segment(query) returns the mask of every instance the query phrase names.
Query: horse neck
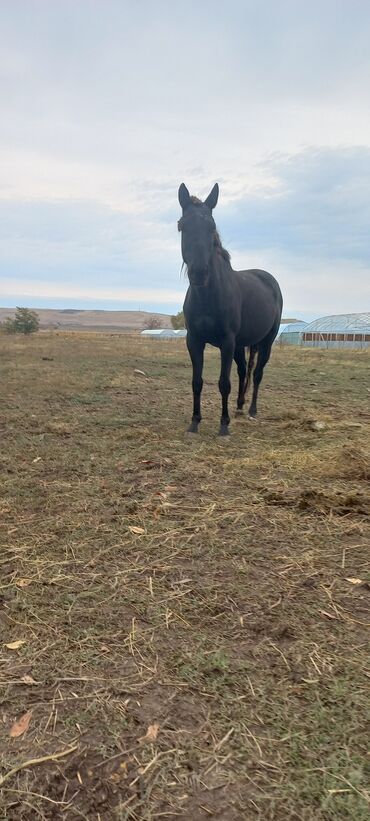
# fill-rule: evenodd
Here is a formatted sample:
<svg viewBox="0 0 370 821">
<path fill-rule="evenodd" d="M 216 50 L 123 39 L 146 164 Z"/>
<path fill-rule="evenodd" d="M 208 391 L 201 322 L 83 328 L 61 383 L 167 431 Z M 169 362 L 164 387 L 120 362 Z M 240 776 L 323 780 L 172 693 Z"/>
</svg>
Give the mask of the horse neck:
<svg viewBox="0 0 370 821">
<path fill-rule="evenodd" d="M 209 265 L 209 275 L 207 283 L 203 286 L 194 289 L 194 294 L 199 306 L 200 312 L 209 313 L 209 309 L 222 312 L 224 307 L 225 293 L 225 279 L 230 277 L 231 266 L 229 262 L 222 257 L 222 255 L 218 249 L 214 249 Z"/>
<path fill-rule="evenodd" d="M 212 255 L 210 267 L 210 273 L 207 286 L 212 293 L 216 296 L 219 295 L 219 297 L 222 301 L 224 291 L 223 284 L 224 278 L 230 275 L 231 267 L 230 262 L 224 258 L 218 249 L 215 249 Z"/>
</svg>

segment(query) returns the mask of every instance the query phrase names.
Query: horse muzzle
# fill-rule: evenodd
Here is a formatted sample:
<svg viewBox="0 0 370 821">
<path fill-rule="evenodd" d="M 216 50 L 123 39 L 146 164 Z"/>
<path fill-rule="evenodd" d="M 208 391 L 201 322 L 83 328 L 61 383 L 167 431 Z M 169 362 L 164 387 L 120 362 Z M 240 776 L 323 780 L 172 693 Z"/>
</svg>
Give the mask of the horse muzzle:
<svg viewBox="0 0 370 821">
<path fill-rule="evenodd" d="M 188 275 L 190 284 L 199 287 L 203 287 L 207 284 L 208 280 L 209 273 L 208 266 L 202 269 L 196 268 L 188 268 Z"/>
</svg>

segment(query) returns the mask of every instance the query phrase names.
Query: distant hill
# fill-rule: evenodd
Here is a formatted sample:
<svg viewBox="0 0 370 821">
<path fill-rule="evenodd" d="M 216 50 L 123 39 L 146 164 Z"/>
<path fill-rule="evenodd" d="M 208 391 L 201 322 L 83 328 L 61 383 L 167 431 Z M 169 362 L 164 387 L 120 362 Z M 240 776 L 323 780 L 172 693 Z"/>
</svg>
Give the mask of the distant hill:
<svg viewBox="0 0 370 821">
<path fill-rule="evenodd" d="M 143 330 L 149 317 L 156 317 L 161 323 L 161 328 L 172 327 L 170 315 L 160 313 L 139 311 L 84 310 L 67 308 L 65 309 L 31 309 L 36 311 L 40 319 L 40 329 L 48 329 L 77 331 L 82 330 L 89 331 L 122 332 L 131 332 Z M 15 308 L 0 308 L 0 324 L 9 316 L 14 318 Z M 299 321 L 291 318 L 283 318 L 280 324 L 287 324 Z"/>
<path fill-rule="evenodd" d="M 84 310 L 74 309 L 39 309 L 35 309 L 40 319 L 40 329 L 48 329 L 77 331 L 82 330 L 88 331 L 127 332 L 139 331 L 143 329 L 148 318 L 154 316 L 161 322 L 161 327 L 171 327 L 171 321 L 169 315 L 154 312 L 134 311 Z M 9 316 L 14 317 L 15 309 L 5 308 L 0 308 L 0 324 Z"/>
</svg>

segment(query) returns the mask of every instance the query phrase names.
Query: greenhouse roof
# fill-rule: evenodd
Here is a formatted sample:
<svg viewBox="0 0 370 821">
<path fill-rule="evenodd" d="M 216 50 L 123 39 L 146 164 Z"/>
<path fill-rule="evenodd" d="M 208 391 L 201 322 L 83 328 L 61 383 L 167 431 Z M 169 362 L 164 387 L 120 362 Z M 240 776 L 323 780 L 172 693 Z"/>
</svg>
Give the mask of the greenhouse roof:
<svg viewBox="0 0 370 821">
<path fill-rule="evenodd" d="M 370 333 L 370 311 L 363 313 L 356 313 L 327 316 L 316 320 L 305 326 L 305 331 L 310 332 L 337 333 Z"/>
<path fill-rule="evenodd" d="M 303 321 L 299 321 L 301 322 L 290 323 L 281 329 L 281 334 L 285 334 L 293 332 L 293 333 L 301 331 L 309 326 L 308 325 L 307 323 Z"/>
<path fill-rule="evenodd" d="M 165 337 L 175 337 L 175 331 L 172 329 L 165 329 L 161 328 L 163 329 L 148 329 L 141 331 L 141 335 L 145 336 L 158 337 L 162 336 Z"/>
</svg>

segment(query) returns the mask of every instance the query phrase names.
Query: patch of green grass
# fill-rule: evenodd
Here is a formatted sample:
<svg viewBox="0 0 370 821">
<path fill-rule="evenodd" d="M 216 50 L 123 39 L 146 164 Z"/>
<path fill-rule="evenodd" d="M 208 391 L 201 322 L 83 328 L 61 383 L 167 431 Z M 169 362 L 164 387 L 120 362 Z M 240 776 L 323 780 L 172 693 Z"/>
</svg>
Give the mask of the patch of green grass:
<svg viewBox="0 0 370 821">
<path fill-rule="evenodd" d="M 222 679 L 223 684 L 230 670 L 230 660 L 223 650 L 219 650 L 208 652 L 203 648 L 188 653 L 183 657 L 178 660 L 173 660 L 179 675 L 186 680 L 199 684 L 203 681 L 203 685 L 208 679 Z"/>
</svg>

